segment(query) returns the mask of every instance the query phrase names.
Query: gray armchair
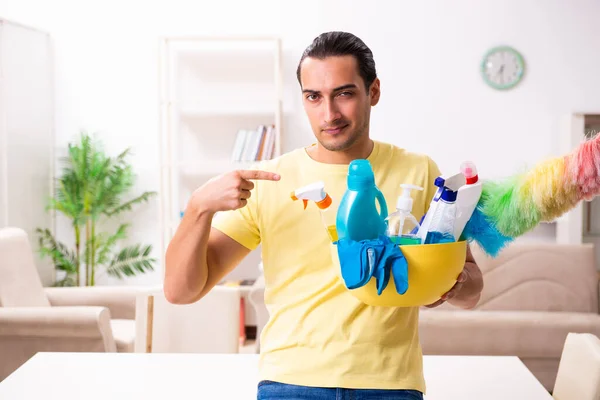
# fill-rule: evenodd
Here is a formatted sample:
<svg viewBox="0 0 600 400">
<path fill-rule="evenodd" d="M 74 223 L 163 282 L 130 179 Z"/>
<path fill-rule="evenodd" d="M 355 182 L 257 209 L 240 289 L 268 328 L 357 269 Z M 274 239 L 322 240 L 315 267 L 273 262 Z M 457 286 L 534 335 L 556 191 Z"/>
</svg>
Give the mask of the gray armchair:
<svg viewBox="0 0 600 400">
<path fill-rule="evenodd" d="M 18 228 L 2 228 L 0 232 L 0 355 L 0 382 L 39 351 L 100 352 L 133 352 L 135 337 L 135 305 L 138 289 L 131 287 L 101 287 L 47 288 L 43 287 L 35 265 L 31 246 L 26 232 Z"/>
</svg>

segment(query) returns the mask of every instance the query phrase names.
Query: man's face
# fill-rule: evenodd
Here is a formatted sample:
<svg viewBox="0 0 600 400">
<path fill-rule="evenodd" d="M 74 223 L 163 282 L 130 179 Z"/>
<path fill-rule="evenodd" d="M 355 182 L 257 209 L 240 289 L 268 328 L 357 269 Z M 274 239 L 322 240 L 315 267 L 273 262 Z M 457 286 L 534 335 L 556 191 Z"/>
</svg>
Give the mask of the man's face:
<svg viewBox="0 0 600 400">
<path fill-rule="evenodd" d="M 359 74 L 357 62 L 353 56 L 326 57 L 322 60 L 308 57 L 302 62 L 301 73 L 303 104 L 316 138 L 323 147 L 331 151 L 342 151 L 348 149 L 360 139 L 368 135 L 368 131 L 370 116 L 370 107 L 375 105 L 379 98 L 379 81 L 377 80 L 372 84 L 370 90 L 366 90 L 363 80 Z"/>
</svg>

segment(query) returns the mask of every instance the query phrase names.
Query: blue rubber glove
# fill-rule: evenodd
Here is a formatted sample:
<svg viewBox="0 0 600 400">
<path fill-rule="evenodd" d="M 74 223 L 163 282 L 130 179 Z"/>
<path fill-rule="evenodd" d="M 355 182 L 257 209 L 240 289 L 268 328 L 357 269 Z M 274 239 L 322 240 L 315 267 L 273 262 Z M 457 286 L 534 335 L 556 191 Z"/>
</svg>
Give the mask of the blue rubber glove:
<svg viewBox="0 0 600 400">
<path fill-rule="evenodd" d="M 403 295 L 408 289 L 408 264 L 406 259 L 398 246 L 395 246 L 397 250 L 393 252 L 394 256 L 389 258 L 391 265 L 390 267 L 397 293 Z"/>
<path fill-rule="evenodd" d="M 364 242 L 358 242 L 344 239 L 336 242 L 342 277 L 348 289 L 354 289 L 362 287 L 371 279 L 373 272 L 373 250 L 369 251 Z M 371 257 L 371 262 L 368 261 Z"/>
<path fill-rule="evenodd" d="M 379 296 L 383 292 L 389 283 L 390 275 L 393 277 L 396 290 L 398 294 L 404 294 L 408 288 L 408 266 L 407 261 L 399 247 L 392 242 L 390 238 L 386 236 L 382 236 L 379 240 L 383 243 L 383 251 L 379 254 L 374 275 L 377 280 L 377 288 Z"/>
<path fill-rule="evenodd" d="M 393 276 L 396 289 L 399 294 L 404 294 L 408 288 L 408 267 L 407 262 L 400 249 L 389 237 L 382 235 L 377 239 L 358 242 L 345 239 L 336 242 L 341 269 L 341 274 L 348 289 L 355 289 L 366 285 L 372 277 L 375 277 L 377 289 L 379 296 L 389 283 L 390 276 Z"/>
</svg>

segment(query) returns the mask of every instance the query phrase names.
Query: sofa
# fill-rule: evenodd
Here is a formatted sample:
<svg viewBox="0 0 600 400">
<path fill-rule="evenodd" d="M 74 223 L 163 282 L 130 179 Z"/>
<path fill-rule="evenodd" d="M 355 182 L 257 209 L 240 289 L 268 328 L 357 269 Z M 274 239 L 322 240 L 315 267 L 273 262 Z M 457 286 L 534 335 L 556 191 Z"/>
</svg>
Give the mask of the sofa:
<svg viewBox="0 0 600 400">
<path fill-rule="evenodd" d="M 51 287 L 47 288 L 43 287 L 34 262 L 34 256 L 27 233 L 19 228 L 11 227 L 0 229 L 0 382 L 35 354 L 42 351 L 58 352 L 62 351 L 77 352 L 133 352 L 135 347 L 135 318 L 137 289 L 130 287 Z"/>
<path fill-rule="evenodd" d="M 419 332 L 424 355 L 517 355 L 549 392 L 554 385 L 564 344 L 569 333 L 590 333 L 600 337 L 600 321 L 598 301 L 598 277 L 593 246 L 588 244 L 576 245 L 562 245 L 546 243 L 514 243 L 501 252 L 497 258 L 490 258 L 477 247 L 472 247 L 474 256 L 483 273 L 484 289 L 478 305 L 473 310 L 462 310 L 448 304 L 432 309 L 423 307 L 420 312 Z"/>
</svg>

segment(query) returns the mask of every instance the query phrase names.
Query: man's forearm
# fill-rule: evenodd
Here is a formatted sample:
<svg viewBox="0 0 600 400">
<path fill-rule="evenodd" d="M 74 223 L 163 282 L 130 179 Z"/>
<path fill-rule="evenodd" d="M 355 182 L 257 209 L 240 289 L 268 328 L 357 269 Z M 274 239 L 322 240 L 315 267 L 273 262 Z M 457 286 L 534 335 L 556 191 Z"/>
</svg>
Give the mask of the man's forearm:
<svg viewBox="0 0 600 400">
<path fill-rule="evenodd" d="M 202 210 L 188 209 L 184 215 L 180 224 L 167 249 L 165 257 L 165 268 L 164 291 L 168 301 L 179 304 L 184 304 L 196 301 L 203 289 L 208 278 L 208 269 L 207 252 L 213 214 Z"/>
</svg>

